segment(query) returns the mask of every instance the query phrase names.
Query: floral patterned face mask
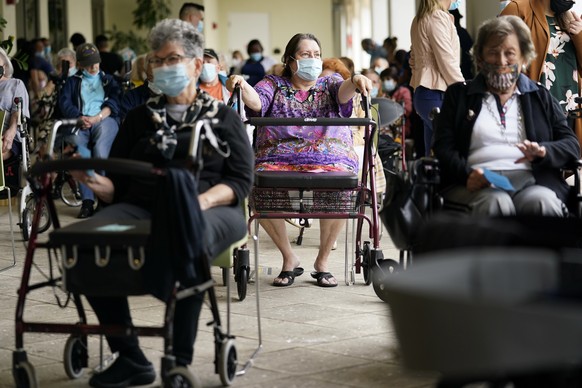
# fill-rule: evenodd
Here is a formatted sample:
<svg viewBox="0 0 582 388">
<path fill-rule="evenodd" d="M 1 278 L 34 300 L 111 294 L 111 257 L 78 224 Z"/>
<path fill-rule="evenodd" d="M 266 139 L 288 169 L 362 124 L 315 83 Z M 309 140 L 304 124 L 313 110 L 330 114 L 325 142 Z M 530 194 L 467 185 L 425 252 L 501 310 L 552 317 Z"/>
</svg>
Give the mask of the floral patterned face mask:
<svg viewBox="0 0 582 388">
<path fill-rule="evenodd" d="M 516 83 L 520 73 L 518 64 L 514 64 L 505 66 L 494 65 L 483 62 L 481 64 L 481 73 L 485 76 L 487 84 L 490 88 L 501 91 L 507 90 L 513 86 Z"/>
</svg>

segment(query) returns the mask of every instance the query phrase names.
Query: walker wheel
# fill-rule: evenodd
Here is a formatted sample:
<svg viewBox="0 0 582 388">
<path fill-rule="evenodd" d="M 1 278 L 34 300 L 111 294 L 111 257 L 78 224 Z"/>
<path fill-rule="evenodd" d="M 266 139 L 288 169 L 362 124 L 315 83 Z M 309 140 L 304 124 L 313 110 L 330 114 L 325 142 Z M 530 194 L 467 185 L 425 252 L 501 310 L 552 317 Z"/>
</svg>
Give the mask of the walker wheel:
<svg viewBox="0 0 582 388">
<path fill-rule="evenodd" d="M 236 374 L 238 364 L 237 357 L 237 353 L 234 339 L 230 338 L 223 341 L 221 345 L 220 352 L 218 356 L 217 365 L 222 384 L 225 386 L 230 386 L 232 383 Z"/>
<path fill-rule="evenodd" d="M 201 388 L 202 384 L 197 377 L 196 377 L 190 372 L 188 368 L 184 367 L 173 367 L 169 372 L 164 382 L 164 388 Z"/>
<path fill-rule="evenodd" d="M 365 285 L 370 285 L 372 282 L 372 274 L 373 268 L 372 257 L 370 247 L 370 241 L 365 241 L 362 250 L 362 259 L 361 263 L 362 265 L 362 269 Z"/>
<path fill-rule="evenodd" d="M 249 280 L 250 267 L 249 266 L 249 249 L 241 249 L 239 248 L 234 250 L 234 261 L 233 259 L 234 266 L 235 280 L 237 284 L 237 291 L 240 301 L 243 301 L 246 297 L 247 291 L 247 287 Z"/>
<path fill-rule="evenodd" d="M 81 206 L 82 202 L 82 198 L 79 187 L 79 183 L 69 176 L 65 176 L 65 177 L 60 188 L 60 196 L 63 202 L 68 206 L 73 207 L 77 207 Z"/>
<path fill-rule="evenodd" d="M 386 259 L 378 261 L 378 268 L 374 271 L 373 287 L 376 294 L 383 302 L 388 302 L 388 300 L 385 289 L 385 285 L 388 280 L 388 276 L 389 276 L 398 272 L 400 268 L 400 264 L 396 261 L 391 259 Z"/>
<path fill-rule="evenodd" d="M 28 241 L 29 240 L 32 228 L 32 214 L 30 210 L 31 209 L 25 208 L 22 213 L 22 219 L 21 224 L 23 240 Z"/>
<path fill-rule="evenodd" d="M 88 363 L 87 342 L 83 338 L 75 336 L 70 336 L 66 342 L 63 355 L 64 366 L 67 376 L 71 379 L 78 379 L 83 375 L 85 366 L 86 367 Z"/>
<path fill-rule="evenodd" d="M 13 368 L 13 375 L 15 382 L 17 388 L 37 388 L 39 385 L 36 374 L 34 368 L 30 362 L 26 361 L 19 361 Z"/>
</svg>

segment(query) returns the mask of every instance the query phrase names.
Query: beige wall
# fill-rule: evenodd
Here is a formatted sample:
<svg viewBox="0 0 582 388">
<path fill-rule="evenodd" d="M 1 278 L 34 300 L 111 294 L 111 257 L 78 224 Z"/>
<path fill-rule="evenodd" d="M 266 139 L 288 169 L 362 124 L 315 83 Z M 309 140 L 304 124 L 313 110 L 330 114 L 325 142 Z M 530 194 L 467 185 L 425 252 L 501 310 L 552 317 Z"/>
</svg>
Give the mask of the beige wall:
<svg viewBox="0 0 582 388">
<path fill-rule="evenodd" d="M 67 0 L 67 13 L 68 17 L 67 24 L 68 35 L 70 36 L 74 33 L 78 32 L 82 34 L 88 42 L 93 42 L 93 35 L 92 20 L 91 16 L 92 12 L 91 4 L 91 0 Z"/>
</svg>

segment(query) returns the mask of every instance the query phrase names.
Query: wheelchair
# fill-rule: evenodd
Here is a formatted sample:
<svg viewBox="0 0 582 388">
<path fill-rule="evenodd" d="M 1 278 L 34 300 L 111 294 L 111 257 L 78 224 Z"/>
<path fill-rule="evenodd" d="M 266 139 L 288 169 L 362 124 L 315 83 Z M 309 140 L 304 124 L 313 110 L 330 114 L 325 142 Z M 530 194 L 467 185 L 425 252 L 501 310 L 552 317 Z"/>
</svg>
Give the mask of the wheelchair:
<svg viewBox="0 0 582 388">
<path fill-rule="evenodd" d="M 343 172 L 324 172 L 260 171 L 255 172 L 254 189 L 255 199 L 259 199 L 248 221 L 249 232 L 254 242 L 255 261 L 258 262 L 259 248 L 259 219 L 353 219 L 356 223 L 354 230 L 355 237 L 354 252 L 350 263 L 346 240 L 345 261 L 346 265 L 345 276 L 346 285 L 355 284 L 355 274 L 362 273 L 366 286 L 372 283 L 371 269 L 384 257 L 380 245 L 380 224 L 378 212 L 378 197 L 376 192 L 373 138 L 377 132 L 376 122 L 370 118 L 370 105 L 366 98 L 362 96 L 362 102 L 365 112 L 365 118 L 277 118 L 263 117 L 249 118 L 247 123 L 255 127 L 258 132 L 262 126 L 361 126 L 365 128 L 364 133 L 365 144 L 360 180 L 357 173 Z M 363 241 L 363 227 L 366 222 L 369 228 L 368 238 L 372 241 Z M 253 231 L 253 221 L 256 225 Z"/>
<path fill-rule="evenodd" d="M 243 370 L 239 370 L 234 336 L 230 334 L 230 319 L 225 332 L 221 321 L 208 260 L 201 260 L 202 282 L 181 287 L 177 283 L 166 300 L 163 325 L 159 327 L 143 326 L 123 327 L 88 323 L 81 295 L 112 296 L 143 295 L 151 293 L 143 269 L 150 257 L 146 254 L 150 241 L 150 229 L 155 221 L 138 220 L 102 225 L 102 220 L 81 222 L 61 228 L 56 206 L 52 197 L 52 172 L 64 170 L 105 170 L 115 173 L 147 178 L 165 179 L 167 172 L 148 163 L 121 159 L 61 159 L 39 162 L 32 166 L 27 177 L 36 202 L 18 297 L 16 310 L 15 333 L 16 348 L 13 352 L 13 376 L 17 387 L 39 387 L 33 365 L 29 362 L 24 346 L 24 334 L 30 332 L 71 334 L 65 345 L 64 366 L 67 376 L 72 379 L 80 378 L 88 364 L 88 336 L 96 334 L 103 335 L 123 336 L 130 332 L 143 336 L 164 337 L 164 355 L 161 361 L 162 386 L 168 386 L 200 387 L 198 380 L 187 368 L 177 367 L 172 352 L 172 324 L 176 302 L 182 298 L 207 291 L 212 317 L 215 353 L 215 371 L 225 386 L 231 385 L 234 377 L 245 373 L 252 363 L 252 359 L 248 361 Z M 45 287 L 52 288 L 62 309 L 72 300 L 78 316 L 78 323 L 29 322 L 24 320 L 24 307 L 30 293 Z M 44 280 L 32 284 L 31 274 L 40 249 L 44 249 L 48 258 L 49 270 Z M 204 137 L 199 135 L 211 127 L 210 120 L 201 120 L 195 129 L 192 141 L 190 147 L 191 155 L 199 155 Z M 46 242 L 38 240 L 40 222 L 45 205 L 55 228 Z M 196 171 L 200 163 L 194 158 L 186 164 L 186 169 Z M 66 295 L 65 301 L 55 293 L 60 288 Z M 63 124 L 73 124 L 64 120 Z M 50 145 L 52 150 L 54 135 Z"/>
</svg>

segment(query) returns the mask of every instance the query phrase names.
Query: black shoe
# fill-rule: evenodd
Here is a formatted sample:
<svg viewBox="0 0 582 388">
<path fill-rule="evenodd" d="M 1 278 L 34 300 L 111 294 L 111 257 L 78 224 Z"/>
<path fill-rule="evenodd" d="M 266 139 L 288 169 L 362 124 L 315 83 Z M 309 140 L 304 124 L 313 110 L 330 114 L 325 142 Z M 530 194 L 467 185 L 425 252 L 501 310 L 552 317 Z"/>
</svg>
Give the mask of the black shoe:
<svg viewBox="0 0 582 388">
<path fill-rule="evenodd" d="M 90 200 L 83 200 L 81 208 L 77 218 L 82 219 L 91 217 L 94 213 L 94 207 L 93 209 L 94 201 Z"/>
<path fill-rule="evenodd" d="M 121 388 L 136 385 L 144 385 L 153 383 L 156 378 L 156 374 L 153 365 L 149 362 L 145 365 L 138 364 L 126 356 L 119 356 L 107 369 L 102 372 L 95 374 L 90 378 L 89 383 L 90 387 L 111 388 Z"/>
</svg>

